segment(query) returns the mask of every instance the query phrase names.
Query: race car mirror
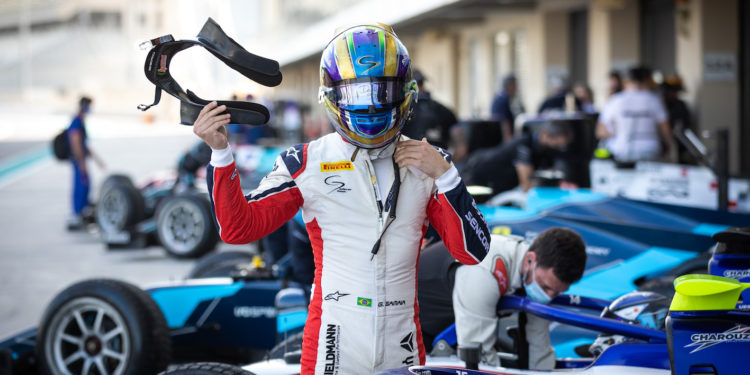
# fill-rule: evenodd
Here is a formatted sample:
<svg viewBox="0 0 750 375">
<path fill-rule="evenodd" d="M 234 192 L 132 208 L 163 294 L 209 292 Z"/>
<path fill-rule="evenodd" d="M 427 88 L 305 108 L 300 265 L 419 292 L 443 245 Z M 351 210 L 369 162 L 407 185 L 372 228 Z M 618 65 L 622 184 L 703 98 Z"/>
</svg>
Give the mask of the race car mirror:
<svg viewBox="0 0 750 375">
<path fill-rule="evenodd" d="M 204 48 L 231 68 L 248 78 L 265 86 L 276 86 L 283 80 L 277 61 L 252 54 L 227 35 L 213 19 L 209 18 L 194 40 L 176 40 L 169 34 L 140 44 L 141 48 L 150 49 L 146 58 L 144 69 L 146 77 L 156 86 L 154 102 L 149 105 L 139 104 L 138 109 L 144 111 L 159 103 L 162 89 L 181 101 L 181 124 L 192 125 L 203 107 L 211 101 L 202 99 L 190 90 L 185 91 L 172 77 L 169 69 L 172 58 L 180 51 L 198 45 Z M 230 118 L 230 122 L 234 124 L 263 125 L 269 120 L 269 111 L 265 106 L 250 102 L 217 100 L 218 105 L 226 105 Z"/>
</svg>

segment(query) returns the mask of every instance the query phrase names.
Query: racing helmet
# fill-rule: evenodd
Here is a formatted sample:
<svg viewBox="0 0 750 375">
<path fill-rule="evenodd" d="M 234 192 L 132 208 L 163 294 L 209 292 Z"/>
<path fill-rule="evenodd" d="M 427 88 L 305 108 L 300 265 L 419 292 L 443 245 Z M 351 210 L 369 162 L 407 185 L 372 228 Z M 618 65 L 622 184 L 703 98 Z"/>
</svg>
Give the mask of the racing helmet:
<svg viewBox="0 0 750 375">
<path fill-rule="evenodd" d="M 657 293 L 644 291 L 636 291 L 624 295 L 615 300 L 601 312 L 601 317 L 608 318 L 659 330 L 664 330 L 665 326 L 665 319 L 669 310 L 669 300 L 667 297 Z M 622 335 L 610 334 L 600 334 L 594 343 L 589 347 L 589 351 L 596 356 L 600 355 L 606 349 L 611 346 L 630 340 Z"/>
<path fill-rule="evenodd" d="M 632 324 L 637 324 L 646 327 L 659 330 L 664 329 L 664 320 L 669 309 L 669 300 L 667 297 L 657 293 L 645 291 L 639 291 L 626 294 L 613 301 L 609 306 L 604 309 L 601 315 L 603 317 L 623 321 Z"/>
<path fill-rule="evenodd" d="M 383 147 L 396 139 L 413 110 L 413 106 L 417 99 L 417 85 L 413 78 L 409 54 L 390 26 L 378 23 L 371 25 L 360 25 L 347 28 L 337 34 L 328 44 L 322 54 L 320 65 L 320 81 L 319 100 L 324 106 L 330 121 L 337 132 L 348 142 L 361 148 L 370 149 Z"/>
</svg>

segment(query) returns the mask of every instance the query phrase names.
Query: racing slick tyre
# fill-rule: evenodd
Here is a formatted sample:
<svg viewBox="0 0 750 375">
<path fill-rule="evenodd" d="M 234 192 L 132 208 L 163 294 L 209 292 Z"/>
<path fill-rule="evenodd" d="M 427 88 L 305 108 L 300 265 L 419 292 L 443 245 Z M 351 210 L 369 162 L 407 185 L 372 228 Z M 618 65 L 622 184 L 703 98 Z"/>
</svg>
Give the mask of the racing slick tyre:
<svg viewBox="0 0 750 375">
<path fill-rule="evenodd" d="M 197 261 L 195 265 L 187 275 L 188 279 L 198 278 L 221 277 L 230 277 L 233 271 L 238 270 L 238 265 L 252 263 L 253 255 L 248 252 L 238 251 L 226 251 L 206 255 Z"/>
<path fill-rule="evenodd" d="M 121 281 L 106 279 L 93 279 L 77 283 L 67 288 L 55 297 L 46 310 L 39 326 L 36 350 L 40 373 L 49 375 L 68 374 L 87 374 L 94 372 L 102 375 L 117 374 L 129 375 L 155 374 L 166 369 L 171 357 L 171 340 L 165 319 L 158 307 L 148 294 L 135 286 Z"/>
<path fill-rule="evenodd" d="M 214 249 L 219 239 L 218 233 L 214 224 L 212 215 L 208 200 L 204 196 L 193 194 L 185 194 L 167 198 L 157 207 L 157 233 L 160 241 L 170 256 L 181 258 L 197 258 Z"/>
<path fill-rule="evenodd" d="M 214 362 L 199 362 L 197 363 L 190 363 L 177 366 L 167 371 L 162 372 L 158 375 L 254 375 L 254 374 L 239 367 L 227 364 Z"/>
<path fill-rule="evenodd" d="M 130 178 L 124 175 L 115 174 L 107 177 L 101 187 L 96 208 L 96 221 L 102 231 L 109 233 L 116 233 L 122 231 L 143 219 L 145 208 L 145 204 L 142 196 L 139 190 L 135 187 Z"/>
</svg>

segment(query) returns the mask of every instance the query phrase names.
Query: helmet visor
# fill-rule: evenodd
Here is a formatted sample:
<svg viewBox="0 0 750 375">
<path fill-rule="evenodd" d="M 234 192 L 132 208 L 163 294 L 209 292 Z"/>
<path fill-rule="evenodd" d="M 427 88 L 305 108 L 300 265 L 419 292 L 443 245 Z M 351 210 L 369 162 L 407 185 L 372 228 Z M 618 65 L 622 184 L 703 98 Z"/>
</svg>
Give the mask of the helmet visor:
<svg viewBox="0 0 750 375">
<path fill-rule="evenodd" d="M 339 108 L 350 111 L 367 111 L 371 113 L 375 110 L 391 109 L 398 106 L 405 98 L 406 93 L 404 80 L 400 79 L 374 78 L 356 78 L 358 79 L 343 80 L 338 82 L 331 87 L 321 87 L 321 101 L 323 96 L 335 104 Z"/>
</svg>

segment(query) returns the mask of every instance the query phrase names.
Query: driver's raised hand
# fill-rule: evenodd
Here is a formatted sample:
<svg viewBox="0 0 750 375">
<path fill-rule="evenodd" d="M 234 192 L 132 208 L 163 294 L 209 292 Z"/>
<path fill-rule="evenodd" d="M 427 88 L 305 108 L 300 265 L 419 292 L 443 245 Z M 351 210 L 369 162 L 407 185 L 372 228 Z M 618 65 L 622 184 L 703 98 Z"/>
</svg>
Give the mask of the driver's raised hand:
<svg viewBox="0 0 750 375">
<path fill-rule="evenodd" d="M 209 145 L 213 149 L 220 150 L 228 147 L 228 140 L 227 131 L 225 127 L 230 121 L 230 114 L 222 114 L 226 109 L 226 105 L 217 106 L 217 101 L 212 101 L 201 110 L 193 126 L 193 132 Z"/>
</svg>

